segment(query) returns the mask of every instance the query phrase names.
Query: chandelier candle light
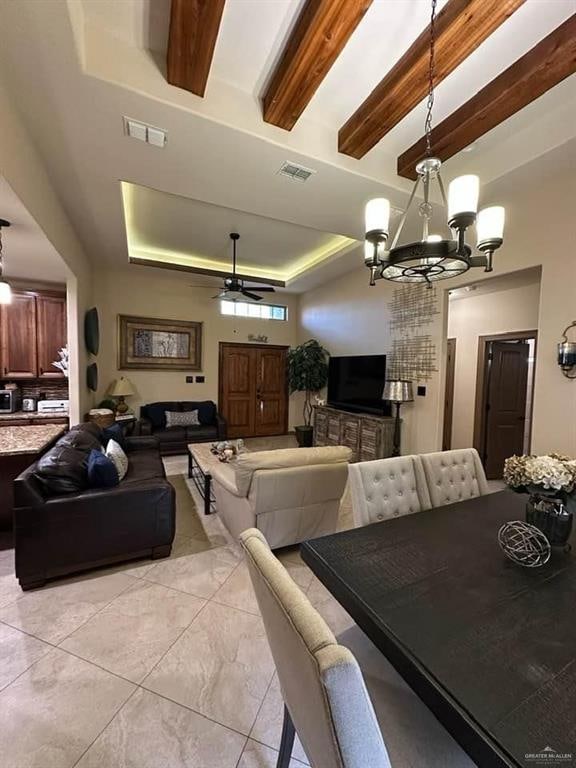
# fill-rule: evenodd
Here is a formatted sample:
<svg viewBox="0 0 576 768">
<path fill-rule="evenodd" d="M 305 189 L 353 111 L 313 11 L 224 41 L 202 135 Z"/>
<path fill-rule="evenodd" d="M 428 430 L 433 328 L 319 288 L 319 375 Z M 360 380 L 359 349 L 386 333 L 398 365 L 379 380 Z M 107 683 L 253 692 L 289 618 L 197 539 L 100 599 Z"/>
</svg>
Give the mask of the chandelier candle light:
<svg viewBox="0 0 576 768">
<path fill-rule="evenodd" d="M 10 222 L 0 218 L 0 305 L 6 305 L 12 303 L 12 292 L 10 284 L 3 279 L 3 257 L 2 252 L 3 248 L 2 243 L 2 228 L 10 226 Z"/>
<path fill-rule="evenodd" d="M 375 281 L 382 278 L 403 283 L 426 283 L 430 288 L 433 281 L 455 277 L 473 267 L 483 267 L 485 272 L 492 272 L 493 252 L 502 245 L 505 214 L 504 208 L 500 206 L 489 207 L 478 213 L 479 179 L 477 175 L 464 175 L 450 182 L 447 200 L 440 172 L 441 160 L 431 155 L 432 110 L 434 99 L 435 35 L 436 0 L 432 0 L 432 10 L 430 28 L 429 89 L 425 127 L 426 139 L 426 157 L 416 165 L 417 178 L 404 213 L 389 248 L 387 246 L 389 236 L 390 202 L 385 198 L 376 198 L 369 201 L 365 209 L 365 265 L 370 269 L 370 285 L 375 285 Z M 430 197 L 431 183 L 435 181 L 438 185 L 441 198 L 448 211 L 448 226 L 451 231 L 448 239 L 429 232 L 433 210 Z M 423 191 L 423 200 L 417 208 L 422 220 L 422 240 L 406 244 L 399 244 L 400 237 L 420 184 Z M 466 242 L 466 231 L 476 223 L 478 255 L 472 255 L 472 250 Z"/>
</svg>

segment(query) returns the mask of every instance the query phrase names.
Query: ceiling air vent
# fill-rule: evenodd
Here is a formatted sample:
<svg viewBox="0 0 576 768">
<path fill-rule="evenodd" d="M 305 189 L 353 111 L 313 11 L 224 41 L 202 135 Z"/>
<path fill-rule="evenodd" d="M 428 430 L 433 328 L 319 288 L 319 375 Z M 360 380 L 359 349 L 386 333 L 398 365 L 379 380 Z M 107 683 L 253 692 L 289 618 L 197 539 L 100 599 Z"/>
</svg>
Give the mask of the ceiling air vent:
<svg viewBox="0 0 576 768">
<path fill-rule="evenodd" d="M 307 181 L 316 171 L 294 163 L 287 161 L 282 164 L 282 165 L 277 173 L 296 181 L 303 182 Z"/>
<path fill-rule="evenodd" d="M 124 130 L 126 135 L 157 147 L 164 148 L 167 140 L 166 131 L 126 117 L 124 117 Z"/>
</svg>

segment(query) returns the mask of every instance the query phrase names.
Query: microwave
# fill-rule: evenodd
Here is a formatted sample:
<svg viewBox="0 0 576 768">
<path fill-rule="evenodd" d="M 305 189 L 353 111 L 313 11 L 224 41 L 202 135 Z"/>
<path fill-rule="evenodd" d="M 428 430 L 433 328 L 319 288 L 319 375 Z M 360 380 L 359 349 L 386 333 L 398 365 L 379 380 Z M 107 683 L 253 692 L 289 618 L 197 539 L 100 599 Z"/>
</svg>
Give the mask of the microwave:
<svg viewBox="0 0 576 768">
<path fill-rule="evenodd" d="M 21 404 L 21 392 L 18 390 L 0 390 L 0 413 L 12 413 L 20 410 Z"/>
</svg>

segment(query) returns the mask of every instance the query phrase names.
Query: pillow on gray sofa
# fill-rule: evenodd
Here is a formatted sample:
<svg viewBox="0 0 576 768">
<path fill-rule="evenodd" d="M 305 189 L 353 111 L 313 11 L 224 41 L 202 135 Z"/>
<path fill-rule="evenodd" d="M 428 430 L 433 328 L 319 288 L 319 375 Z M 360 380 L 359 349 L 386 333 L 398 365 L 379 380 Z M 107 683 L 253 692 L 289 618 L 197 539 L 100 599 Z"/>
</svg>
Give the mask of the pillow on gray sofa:
<svg viewBox="0 0 576 768">
<path fill-rule="evenodd" d="M 193 410 L 186 412 L 180 412 L 166 411 L 165 415 L 166 417 L 166 427 L 168 428 L 182 426 L 197 426 L 200 424 L 198 416 L 198 410 Z"/>
<path fill-rule="evenodd" d="M 214 423 L 216 419 L 216 407 L 215 403 L 211 401 L 189 402 L 185 401 L 181 403 L 181 411 L 188 412 L 194 410 L 198 410 L 199 423 L 202 425 L 210 425 Z"/>
<path fill-rule="evenodd" d="M 165 415 L 166 411 L 180 411 L 179 403 L 167 401 L 169 402 L 159 402 L 150 404 L 142 408 L 142 415 L 149 420 L 154 430 L 155 429 L 164 429 L 166 425 Z"/>
</svg>

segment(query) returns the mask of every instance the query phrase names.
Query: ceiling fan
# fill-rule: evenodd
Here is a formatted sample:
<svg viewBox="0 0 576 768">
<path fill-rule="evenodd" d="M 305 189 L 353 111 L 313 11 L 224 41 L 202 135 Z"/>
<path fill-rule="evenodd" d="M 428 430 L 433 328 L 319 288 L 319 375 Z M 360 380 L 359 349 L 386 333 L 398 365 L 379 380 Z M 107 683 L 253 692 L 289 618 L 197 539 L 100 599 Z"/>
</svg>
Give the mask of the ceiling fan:
<svg viewBox="0 0 576 768">
<path fill-rule="evenodd" d="M 220 293 L 212 297 L 214 299 L 223 299 L 236 300 L 239 295 L 245 298 L 255 301 L 261 301 L 263 297 L 257 294 L 264 292 L 274 292 L 275 288 L 271 286 L 245 286 L 242 278 L 237 277 L 236 272 L 236 264 L 237 260 L 236 251 L 236 244 L 240 237 L 238 233 L 232 232 L 229 236 L 232 241 L 233 247 L 233 261 L 232 274 L 225 278 L 223 287 Z M 195 287 L 210 287 L 208 286 L 192 286 Z"/>
</svg>

